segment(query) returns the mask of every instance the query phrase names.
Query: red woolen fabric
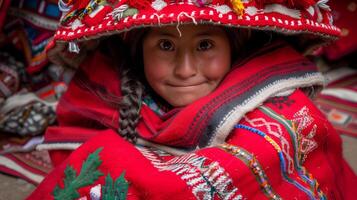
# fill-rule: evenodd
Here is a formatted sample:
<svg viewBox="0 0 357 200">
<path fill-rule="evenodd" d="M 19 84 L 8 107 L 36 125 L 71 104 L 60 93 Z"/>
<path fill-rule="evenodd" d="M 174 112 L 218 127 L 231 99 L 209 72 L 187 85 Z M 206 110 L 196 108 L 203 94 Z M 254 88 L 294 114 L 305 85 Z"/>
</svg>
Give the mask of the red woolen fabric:
<svg viewBox="0 0 357 200">
<path fill-rule="evenodd" d="M 357 49 L 357 27 L 355 21 L 357 17 L 357 1 L 353 0 L 346 0 L 340 1 L 334 0 L 336 1 L 331 1 L 331 7 L 334 11 L 333 15 L 334 17 L 335 23 L 341 30 L 341 38 L 332 44 L 328 46 L 324 49 L 324 53 L 329 60 L 337 60 L 343 57 L 356 51 Z"/>
<path fill-rule="evenodd" d="M 49 129 L 46 134 L 46 143 L 75 142 L 84 142 L 46 178 L 28 199 L 53 199 L 53 190 L 57 184 L 63 189 L 64 171 L 67 165 L 72 166 L 78 174 L 85 159 L 98 148 L 103 148 L 99 155 L 102 162 L 98 169 L 104 175 L 94 182 L 77 189 L 81 197 L 91 198 L 90 192 L 93 187 L 105 185 L 105 175 L 110 174 L 115 180 L 125 171 L 125 178 L 129 184 L 127 199 L 200 199 L 207 198 L 214 199 L 238 197 L 252 199 L 268 199 L 275 195 L 285 199 L 320 199 L 325 196 L 329 199 L 353 199 L 356 193 L 352 187 L 357 183 L 357 179 L 342 157 L 341 140 L 327 120 L 301 90 L 297 89 L 289 95 L 272 97 L 265 100 L 265 103 L 248 112 L 238 123 L 240 127 L 233 129 L 226 140 L 228 147 L 221 144 L 209 145 L 180 155 L 169 153 L 164 148 L 135 146 L 121 138 L 116 132 L 117 122 L 117 105 L 104 103 L 98 96 L 99 91 L 103 92 L 103 88 L 99 89 L 101 85 L 112 94 L 119 95 L 119 81 L 115 72 L 103 55 L 97 54 L 89 59 L 70 85 L 68 91 L 59 104 L 59 113 L 60 127 Z M 314 71 L 307 61 L 290 48 L 283 47 L 276 49 L 269 49 L 269 53 L 259 54 L 234 68 L 226 78 L 213 93 L 184 108 L 173 110 L 160 117 L 144 105 L 141 112 L 142 119 L 137 127 L 141 137 L 151 142 L 178 148 L 182 150 L 194 147 L 201 143 L 206 134 L 201 128 L 191 133 L 191 130 L 210 123 L 213 116 L 223 111 L 219 109 L 236 102 L 230 100 L 250 92 L 262 83 L 267 83 L 271 78 L 290 74 L 297 76 L 305 71 Z M 90 80 L 93 89 L 89 89 L 82 84 L 85 79 Z M 58 151 L 52 153 L 53 157 L 57 152 L 57 162 L 66 155 Z M 240 149 L 246 153 L 242 155 L 231 149 Z M 208 110 L 197 119 L 202 110 Z M 234 83 L 241 83 L 244 87 L 239 87 Z M 252 74 L 256 81 L 251 82 Z M 267 69 L 267 73 L 261 73 Z M 246 77 L 249 81 L 245 82 Z"/>
<path fill-rule="evenodd" d="M 170 171 L 160 171 L 131 144 L 123 140 L 112 129 L 100 132 L 71 154 L 69 158 L 53 171 L 28 199 L 52 199 L 52 192 L 55 185 L 60 184 L 63 188 L 64 167 L 69 164 L 79 172 L 82 164 L 88 155 L 98 148 L 103 147 L 100 158 L 104 161 L 98 169 L 105 174 L 109 173 L 115 178 L 119 177 L 121 173 L 125 171 L 125 178 L 130 184 L 128 199 L 194 199 L 192 191 L 178 175 Z M 355 193 L 353 187 L 356 183 L 356 177 L 341 156 L 341 141 L 329 123 L 302 92 L 297 91 L 288 98 L 295 103 L 290 106 L 285 106 L 281 109 L 271 103 L 266 103 L 265 106 L 284 114 L 287 119 L 291 118 L 293 114 L 303 107 L 308 107 L 318 127 L 314 139 L 318 147 L 309 153 L 303 165 L 312 175 L 317 180 L 322 191 L 327 195 L 328 199 L 354 199 Z M 309 199 L 303 192 L 284 180 L 279 167 L 280 163 L 275 150 L 270 144 L 260 137 L 245 130 L 235 129 L 227 141 L 230 144 L 244 148 L 255 156 L 263 167 L 271 185 L 277 194 L 284 199 Z M 200 149 L 193 153 L 203 156 L 210 160 L 215 161 L 228 172 L 240 194 L 251 199 L 266 199 L 250 169 L 240 160 L 217 147 Z M 250 119 L 263 119 L 273 121 L 258 109 L 245 116 Z M 80 189 L 80 195 L 89 197 L 89 191 L 93 186 L 104 183 L 104 176 L 91 185 Z M 260 130 L 269 134 L 267 127 L 261 126 Z M 301 134 L 307 136 L 309 129 Z M 290 177 L 298 176 L 295 171 Z M 245 119 L 242 124 L 249 124 Z M 284 137 L 289 133 L 284 132 Z M 273 140 L 279 141 L 278 137 Z"/>
</svg>

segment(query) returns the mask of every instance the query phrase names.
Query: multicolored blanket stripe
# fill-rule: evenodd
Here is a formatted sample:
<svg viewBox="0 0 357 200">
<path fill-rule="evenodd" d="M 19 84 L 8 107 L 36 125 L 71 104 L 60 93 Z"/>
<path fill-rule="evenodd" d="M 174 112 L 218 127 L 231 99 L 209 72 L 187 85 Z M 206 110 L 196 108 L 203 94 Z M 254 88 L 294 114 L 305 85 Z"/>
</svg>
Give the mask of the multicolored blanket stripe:
<svg viewBox="0 0 357 200">
<path fill-rule="evenodd" d="M 350 74 L 346 76 L 343 76 L 332 82 L 328 84 L 326 88 L 320 93 L 314 101 L 320 109 L 326 116 L 331 122 L 336 130 L 341 134 L 350 135 L 348 136 L 357 137 L 357 72 L 355 72 Z"/>
</svg>

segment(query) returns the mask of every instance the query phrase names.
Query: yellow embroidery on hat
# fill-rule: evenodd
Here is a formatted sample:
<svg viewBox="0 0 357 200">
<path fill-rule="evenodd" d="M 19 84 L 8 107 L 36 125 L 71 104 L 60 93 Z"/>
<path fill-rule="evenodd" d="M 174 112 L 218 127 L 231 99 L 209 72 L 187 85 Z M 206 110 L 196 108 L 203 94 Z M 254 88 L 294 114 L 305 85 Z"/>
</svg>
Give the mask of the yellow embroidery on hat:
<svg viewBox="0 0 357 200">
<path fill-rule="evenodd" d="M 232 5 L 233 10 L 237 15 L 242 16 L 244 13 L 244 6 L 242 2 L 240 1 L 242 0 L 230 0 Z"/>
</svg>

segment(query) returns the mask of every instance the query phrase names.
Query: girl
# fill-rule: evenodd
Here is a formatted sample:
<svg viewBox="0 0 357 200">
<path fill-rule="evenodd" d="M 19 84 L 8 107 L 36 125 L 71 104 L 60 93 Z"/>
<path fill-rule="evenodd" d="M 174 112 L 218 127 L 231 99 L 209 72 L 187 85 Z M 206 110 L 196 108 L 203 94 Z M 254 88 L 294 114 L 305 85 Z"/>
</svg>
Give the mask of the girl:
<svg viewBox="0 0 357 200">
<path fill-rule="evenodd" d="M 323 83 L 323 78 L 312 63 L 298 53 L 287 41 L 292 40 L 273 32 L 288 32 L 300 39 L 293 47 L 300 49 L 330 40 L 339 34 L 339 30 L 330 23 L 330 8 L 321 1 L 218 1 L 203 1 L 124 0 L 120 1 L 101 1 L 59 2 L 61 9 L 65 12 L 60 27 L 48 49 L 48 54 L 55 62 L 74 67 L 79 63 L 79 68 L 66 93 L 62 98 L 57 110 L 59 126 L 47 129 L 46 143 L 37 148 L 50 150 L 52 161 L 57 166 L 28 199 L 247 199 L 352 199 L 354 195 L 352 190 L 356 177 L 341 156 L 341 141 L 331 126 L 309 99 Z M 90 40 L 103 36 L 102 40 Z M 103 35 L 114 35 L 108 38 Z"/>
</svg>

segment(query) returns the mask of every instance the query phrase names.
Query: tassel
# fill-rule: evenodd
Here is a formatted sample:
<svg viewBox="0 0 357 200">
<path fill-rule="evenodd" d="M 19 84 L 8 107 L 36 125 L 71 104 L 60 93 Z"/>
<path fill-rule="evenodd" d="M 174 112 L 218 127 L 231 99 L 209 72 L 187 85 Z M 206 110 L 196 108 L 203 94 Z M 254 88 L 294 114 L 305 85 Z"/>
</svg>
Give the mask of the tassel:
<svg viewBox="0 0 357 200">
<path fill-rule="evenodd" d="M 239 16 L 242 16 L 244 13 L 244 6 L 242 2 L 240 1 L 242 0 L 230 0 L 230 2 L 232 6 L 233 11 Z"/>
<path fill-rule="evenodd" d="M 328 0 L 320 0 L 317 2 L 317 6 L 322 9 L 327 11 L 331 11 L 331 7 L 330 9 L 329 5 L 327 5 Z"/>
<path fill-rule="evenodd" d="M 69 42 L 69 44 L 68 48 L 69 52 L 75 53 L 79 54 L 80 50 L 78 44 L 77 44 L 74 42 Z"/>
<path fill-rule="evenodd" d="M 66 3 L 62 1 L 64 0 L 59 0 L 58 3 L 58 7 L 61 12 L 66 13 L 70 11 L 72 7 L 71 7 L 69 3 Z"/>
<path fill-rule="evenodd" d="M 117 20 L 118 21 L 124 17 L 124 12 L 130 7 L 126 4 L 124 4 L 120 6 L 119 7 L 114 9 L 111 14 L 113 19 Z"/>
</svg>

